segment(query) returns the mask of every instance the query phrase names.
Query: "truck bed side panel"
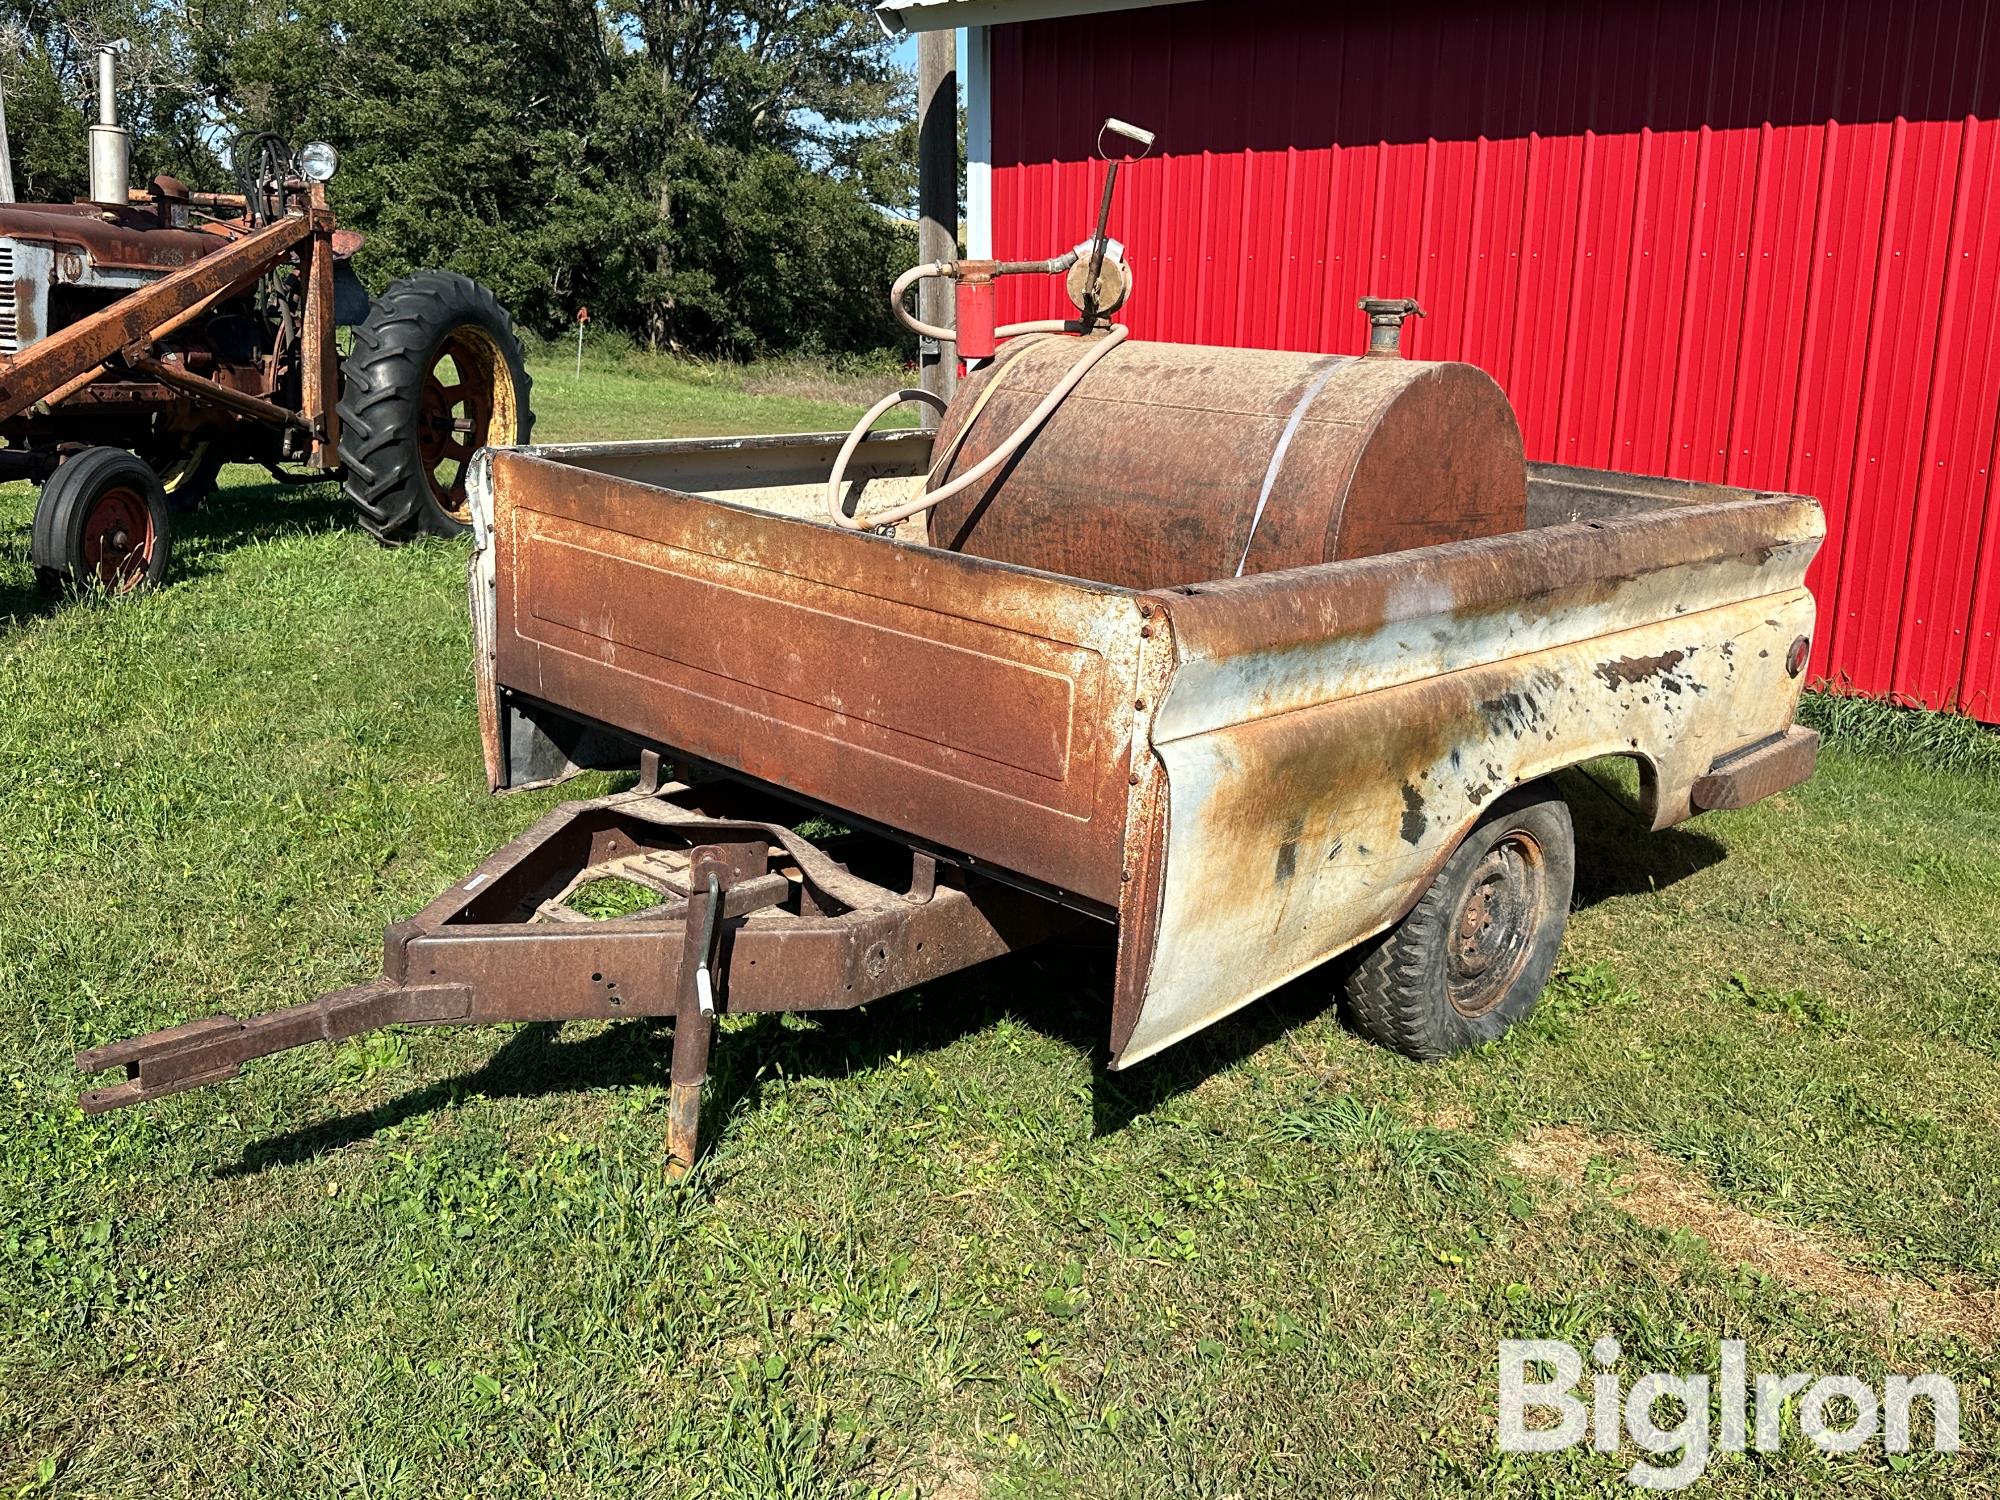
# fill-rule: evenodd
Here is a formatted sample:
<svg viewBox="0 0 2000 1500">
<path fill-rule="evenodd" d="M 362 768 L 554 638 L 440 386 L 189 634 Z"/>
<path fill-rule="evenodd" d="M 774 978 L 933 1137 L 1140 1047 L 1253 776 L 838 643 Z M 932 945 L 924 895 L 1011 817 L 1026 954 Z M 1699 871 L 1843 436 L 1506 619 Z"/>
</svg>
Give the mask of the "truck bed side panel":
<svg viewBox="0 0 2000 1500">
<path fill-rule="evenodd" d="M 1121 1008 L 1113 1045 L 1120 1066 L 1150 1054 L 1389 926 L 1409 908 L 1481 810 L 1510 788 L 1602 754 L 1640 759 L 1656 828 L 1688 816 L 1690 787 L 1720 755 L 1782 732 L 1792 721 L 1801 685 L 1785 667 L 1791 644 L 1813 631 L 1813 604 L 1801 583 L 1823 525 L 1811 501 L 1774 497 L 1574 525 L 1158 595 L 1171 620 L 1178 665 L 1151 735 L 1167 779 L 1167 828 L 1158 912 L 1143 998 Z"/>
</svg>

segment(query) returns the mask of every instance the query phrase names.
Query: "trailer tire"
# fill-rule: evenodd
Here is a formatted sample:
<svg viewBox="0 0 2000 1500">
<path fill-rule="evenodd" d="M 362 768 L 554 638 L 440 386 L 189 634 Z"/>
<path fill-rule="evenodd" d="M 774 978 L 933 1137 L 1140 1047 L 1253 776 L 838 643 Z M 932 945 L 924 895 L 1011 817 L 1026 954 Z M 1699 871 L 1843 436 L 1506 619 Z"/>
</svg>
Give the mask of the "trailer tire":
<svg viewBox="0 0 2000 1500">
<path fill-rule="evenodd" d="M 532 429 L 531 384 L 510 318 L 489 290 L 455 271 L 424 270 L 395 282 L 372 305 L 342 366 L 339 455 L 345 470 L 345 490 L 363 528 L 384 542 L 403 542 L 422 535 L 456 536 L 470 528 L 465 481 L 473 455 L 484 445 L 527 442 Z"/>
<path fill-rule="evenodd" d="M 1342 984 L 1343 1013 L 1352 1028 L 1371 1041 L 1417 1060 L 1439 1060 L 1494 1040 L 1532 1013 L 1554 965 L 1566 925 L 1574 874 L 1574 839 L 1570 815 L 1562 797 L 1544 782 L 1517 789 L 1495 803 L 1448 858 L 1414 908 L 1355 961 Z"/>
</svg>

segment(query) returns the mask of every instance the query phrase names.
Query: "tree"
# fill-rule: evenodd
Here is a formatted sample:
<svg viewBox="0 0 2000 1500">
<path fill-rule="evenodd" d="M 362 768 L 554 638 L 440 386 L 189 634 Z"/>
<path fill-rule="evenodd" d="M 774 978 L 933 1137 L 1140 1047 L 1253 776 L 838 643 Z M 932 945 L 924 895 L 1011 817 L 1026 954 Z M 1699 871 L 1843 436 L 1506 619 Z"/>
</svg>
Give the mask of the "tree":
<svg viewBox="0 0 2000 1500">
<path fill-rule="evenodd" d="M 241 31 L 207 60 L 218 92 L 234 100 L 243 125 L 275 130 L 290 140 L 327 139 L 343 154 L 333 193 L 341 220 L 369 235 L 357 265 L 376 285 L 420 266 L 448 265 L 488 284 L 522 321 L 548 329 L 567 320 L 579 299 L 617 314 L 616 285 L 631 279 L 632 240 L 650 227 L 642 206 L 624 201 L 595 116 L 618 49 L 591 0 L 538 0 L 531 5 L 481 0 L 307 0 L 277 17 L 236 0 L 207 0 L 210 15 L 227 7 L 242 13 Z"/>
<path fill-rule="evenodd" d="M 806 230 L 809 240 L 795 244 L 796 258 L 815 266 L 880 267 L 896 241 L 892 228 L 858 212 L 881 175 L 871 150 L 910 108 L 910 79 L 894 62 L 886 38 L 857 5 L 817 0 L 758 0 L 733 6 L 713 0 L 617 0 L 616 19 L 641 50 L 625 80 L 624 117 L 632 127 L 628 160 L 652 163 L 646 174 L 659 232 L 643 294 L 648 305 L 647 332 L 654 346 L 679 343 L 688 315 L 710 318 L 717 299 L 752 317 L 743 293 L 774 290 L 760 268 L 712 255 L 719 215 L 741 197 L 749 209 L 784 175 L 803 187 L 801 176 L 778 165 L 778 156 L 843 188 L 844 193 L 810 192 L 811 206 L 836 222 L 807 227 L 780 212 L 758 249 L 782 259 L 783 223 Z M 771 307 L 795 302 L 781 295 Z"/>
<path fill-rule="evenodd" d="M 204 132 L 209 110 L 174 6 L 147 0 L 15 0 L 14 14 L 0 23 L 0 85 L 6 89 L 8 125 L 17 193 L 23 200 L 64 201 L 84 195 L 88 186 L 88 127 L 96 118 L 96 55 L 105 43 L 124 42 L 119 61 L 121 119 L 132 135 L 133 180 L 141 184 L 160 171 L 201 182 L 217 177 L 220 166 Z"/>
<path fill-rule="evenodd" d="M 656 345 L 743 354 L 765 349 L 878 347 L 899 337 L 882 294 L 914 246 L 890 211 L 907 209 L 914 175 L 908 152 L 909 79 L 860 5 L 805 0 L 312 0 L 22 0 L 24 47 L 6 75 L 22 195 L 62 199 L 82 191 L 90 41 L 116 33 L 148 39 L 130 91 L 138 159 L 150 169 L 172 165 L 198 187 L 227 185 L 220 157 L 230 140 L 254 129 L 331 142 L 343 156 L 331 193 L 342 223 L 368 236 L 357 265 L 373 286 L 422 266 L 450 266 L 489 284 L 523 323 L 553 333 L 587 303 L 597 322 L 631 330 Z"/>
</svg>

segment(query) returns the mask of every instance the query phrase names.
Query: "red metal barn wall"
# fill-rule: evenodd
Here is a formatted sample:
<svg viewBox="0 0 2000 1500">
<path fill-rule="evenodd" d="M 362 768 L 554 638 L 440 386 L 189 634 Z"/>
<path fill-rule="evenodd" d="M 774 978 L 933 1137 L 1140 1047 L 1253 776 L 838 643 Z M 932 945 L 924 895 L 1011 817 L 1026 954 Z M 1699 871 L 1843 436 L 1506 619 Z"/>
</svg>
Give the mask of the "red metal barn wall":
<svg viewBox="0 0 2000 1500">
<path fill-rule="evenodd" d="M 1041 257 L 1077 241 L 1094 219 L 1100 171 L 1089 152 L 1107 113 L 1157 129 L 1159 154 L 1123 175 L 1112 231 L 1130 247 L 1140 281 L 1128 318 L 1140 338 L 1352 352 L 1364 345 L 1361 294 L 1417 295 L 1430 316 L 1408 330 L 1410 353 L 1483 365 L 1513 397 L 1534 458 L 1805 492 L 1825 503 L 1830 534 L 1812 579 L 1822 608 L 1814 674 L 2000 721 L 2000 488 L 1994 481 L 2000 390 L 2000 2 L 1472 4 L 1422 0 L 1379 6 L 1209 2 L 997 27 L 991 32 L 992 248 L 1002 258 Z M 1043 316 L 1057 309 L 1047 284 L 1002 283 L 1006 317 Z"/>
</svg>

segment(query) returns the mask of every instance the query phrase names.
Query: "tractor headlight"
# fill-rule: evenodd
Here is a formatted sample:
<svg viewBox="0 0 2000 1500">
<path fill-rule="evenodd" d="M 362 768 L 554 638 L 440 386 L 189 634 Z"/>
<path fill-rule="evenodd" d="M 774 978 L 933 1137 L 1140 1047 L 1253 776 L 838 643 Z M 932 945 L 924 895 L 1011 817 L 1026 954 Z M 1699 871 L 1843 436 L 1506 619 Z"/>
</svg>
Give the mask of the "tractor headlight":
<svg viewBox="0 0 2000 1500">
<path fill-rule="evenodd" d="M 323 184 L 334 175 L 338 165 L 338 155 L 334 147 L 324 142 L 314 141 L 305 145 L 299 152 L 298 163 L 302 176 L 309 181 Z"/>
</svg>

